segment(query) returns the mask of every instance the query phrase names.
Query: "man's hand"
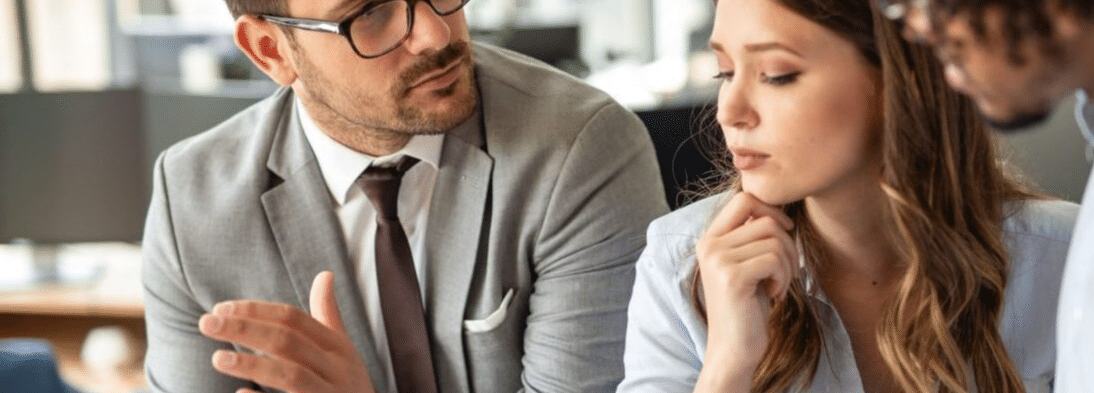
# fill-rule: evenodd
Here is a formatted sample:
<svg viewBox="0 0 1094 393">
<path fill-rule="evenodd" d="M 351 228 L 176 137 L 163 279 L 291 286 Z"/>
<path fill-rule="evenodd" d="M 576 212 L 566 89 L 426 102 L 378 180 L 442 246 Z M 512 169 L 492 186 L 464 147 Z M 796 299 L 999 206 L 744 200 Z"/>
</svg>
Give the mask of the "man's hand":
<svg viewBox="0 0 1094 393">
<path fill-rule="evenodd" d="M 310 294 L 310 316 L 302 311 L 285 304 L 243 300 L 222 302 L 215 306 L 212 313 L 204 315 L 198 323 L 202 334 L 212 339 L 234 343 L 250 349 L 260 355 L 254 355 L 220 349 L 211 357 L 214 368 L 225 374 L 291 393 L 314 393 L 375 392 L 367 369 L 345 332 L 334 296 L 333 284 L 334 276 L 332 272 L 322 272 L 315 277 Z M 240 389 L 235 393 L 258 393 L 248 389 Z"/>
</svg>

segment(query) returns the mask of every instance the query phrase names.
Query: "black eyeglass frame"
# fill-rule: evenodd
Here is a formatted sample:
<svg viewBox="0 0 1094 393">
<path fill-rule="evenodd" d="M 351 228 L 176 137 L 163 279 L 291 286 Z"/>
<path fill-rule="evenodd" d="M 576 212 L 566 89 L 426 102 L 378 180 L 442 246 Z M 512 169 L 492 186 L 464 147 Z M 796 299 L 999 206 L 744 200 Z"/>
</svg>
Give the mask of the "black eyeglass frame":
<svg viewBox="0 0 1094 393">
<path fill-rule="evenodd" d="M 384 0 L 365 3 L 361 8 L 339 21 L 333 21 L 304 18 L 298 18 L 269 15 L 256 15 L 258 19 L 285 26 L 299 29 L 337 34 L 344 37 L 358 56 L 365 59 L 373 59 L 383 56 L 397 48 L 408 38 L 413 28 L 416 5 L 421 1 L 427 3 L 434 13 L 442 17 L 454 14 L 463 8 L 471 0 L 460 0 L 460 4 L 452 10 L 445 12 L 438 10 L 431 0 Z M 362 53 L 357 47 L 350 33 L 349 28 L 356 18 L 382 5 L 393 2 L 406 2 L 408 7 L 406 32 L 389 48 L 382 50 L 379 54 L 367 55 Z"/>
<path fill-rule="evenodd" d="M 924 33 L 912 28 L 912 35 L 907 39 L 917 42 L 936 46 L 940 44 L 937 41 L 936 32 L 940 31 L 943 16 L 936 13 L 932 6 L 932 0 L 874 0 L 875 4 L 883 17 L 897 24 L 899 30 L 905 30 L 907 22 L 906 19 L 910 13 L 914 10 L 924 15 L 928 20 L 928 32 Z"/>
<path fill-rule="evenodd" d="M 930 13 L 930 0 L 874 0 L 881 14 L 888 19 L 894 21 L 902 21 L 907 15 L 910 8 L 917 8 L 922 12 Z"/>
</svg>

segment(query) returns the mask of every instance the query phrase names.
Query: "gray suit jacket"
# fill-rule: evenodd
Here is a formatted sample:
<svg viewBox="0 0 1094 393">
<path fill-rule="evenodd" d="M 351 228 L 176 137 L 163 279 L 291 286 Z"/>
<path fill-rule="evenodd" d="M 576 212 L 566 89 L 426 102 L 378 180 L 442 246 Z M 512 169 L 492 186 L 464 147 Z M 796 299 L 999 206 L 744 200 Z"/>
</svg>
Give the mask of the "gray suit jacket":
<svg viewBox="0 0 1094 393">
<path fill-rule="evenodd" d="M 474 50 L 483 117 L 481 135 L 451 134 L 446 138 L 430 210 L 426 253 L 428 273 L 426 310 L 437 377 L 441 392 L 528 392 L 612 391 L 622 377 L 622 355 L 627 306 L 634 277 L 634 263 L 644 244 L 644 228 L 654 218 L 667 212 L 651 140 L 638 119 L 604 94 L 522 55 L 478 44 Z M 202 337 L 196 328 L 199 317 L 220 301 L 246 298 L 288 303 L 306 310 L 311 279 L 323 269 L 336 273 L 336 294 L 346 328 L 368 366 L 378 391 L 386 391 L 391 384 L 379 370 L 358 287 L 328 191 L 293 110 L 292 90 L 284 89 L 211 130 L 181 142 L 163 152 L 156 164 L 153 195 L 145 229 L 143 271 L 149 344 L 146 362 L 147 378 L 155 391 L 217 393 L 252 384 L 220 375 L 210 365 L 212 351 L 228 346 Z M 466 331 L 463 321 L 483 319 L 495 312 L 510 289 L 515 293 L 502 321 L 484 332 Z"/>
</svg>

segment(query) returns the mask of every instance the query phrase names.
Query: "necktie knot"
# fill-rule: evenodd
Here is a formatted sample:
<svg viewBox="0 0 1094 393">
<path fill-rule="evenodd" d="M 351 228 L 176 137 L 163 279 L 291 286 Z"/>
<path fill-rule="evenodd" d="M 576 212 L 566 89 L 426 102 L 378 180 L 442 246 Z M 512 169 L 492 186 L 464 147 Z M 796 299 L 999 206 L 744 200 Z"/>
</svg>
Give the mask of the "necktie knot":
<svg viewBox="0 0 1094 393">
<path fill-rule="evenodd" d="M 364 192 L 369 199 L 377 213 L 378 218 L 392 220 L 398 220 L 398 198 L 402 176 L 419 160 L 409 156 L 405 156 L 393 167 L 381 167 L 371 166 L 365 170 L 358 180 Z"/>
</svg>

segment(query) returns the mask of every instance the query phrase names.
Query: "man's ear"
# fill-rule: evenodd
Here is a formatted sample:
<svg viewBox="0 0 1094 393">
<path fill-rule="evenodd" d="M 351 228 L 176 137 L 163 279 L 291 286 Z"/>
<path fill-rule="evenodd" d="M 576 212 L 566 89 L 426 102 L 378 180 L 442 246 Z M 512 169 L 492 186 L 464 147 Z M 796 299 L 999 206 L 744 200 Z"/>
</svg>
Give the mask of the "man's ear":
<svg viewBox="0 0 1094 393">
<path fill-rule="evenodd" d="M 1060 0 L 1048 0 L 1045 5 L 1054 30 L 1055 38 L 1061 39 L 1065 41 L 1074 39 L 1085 35 L 1088 39 L 1094 26 L 1094 18 L 1082 14 L 1077 5 L 1067 4 Z"/>
<path fill-rule="evenodd" d="M 289 56 L 290 46 L 289 37 L 276 26 L 271 23 L 260 20 L 250 15 L 245 15 L 236 20 L 234 39 L 236 44 L 250 59 L 258 68 L 268 75 L 276 82 L 284 86 L 292 84 L 297 79 L 297 72 Z"/>
</svg>

